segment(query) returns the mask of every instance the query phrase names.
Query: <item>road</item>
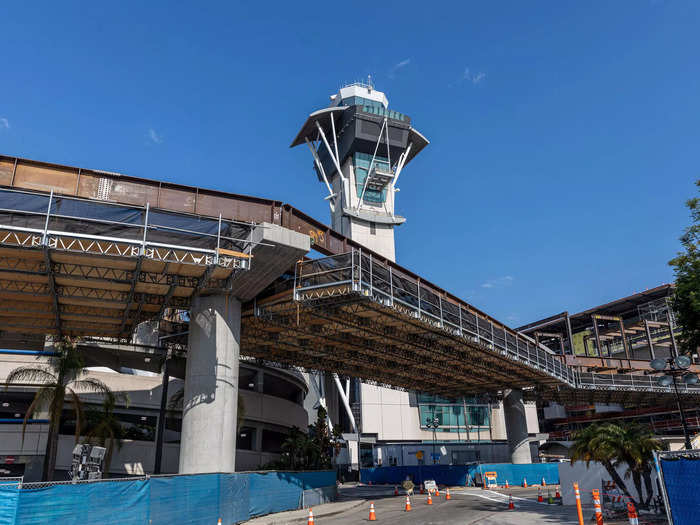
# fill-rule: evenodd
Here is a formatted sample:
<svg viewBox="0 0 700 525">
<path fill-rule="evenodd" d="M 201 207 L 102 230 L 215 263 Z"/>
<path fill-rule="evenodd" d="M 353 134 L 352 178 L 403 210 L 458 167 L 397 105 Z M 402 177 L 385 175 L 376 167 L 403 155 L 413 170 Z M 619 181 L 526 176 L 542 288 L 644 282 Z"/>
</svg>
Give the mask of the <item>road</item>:
<svg viewBox="0 0 700 525">
<path fill-rule="evenodd" d="M 405 495 L 393 496 L 393 487 L 379 486 L 374 487 L 361 486 L 340 489 L 339 499 L 363 499 L 374 502 L 378 524 L 425 525 L 541 525 L 555 524 L 578 525 L 575 508 L 536 503 L 538 489 L 512 489 L 516 510 L 508 510 L 508 496 L 498 492 L 472 488 L 458 488 L 451 491 L 451 500 L 447 501 L 442 492 L 440 497 L 433 497 L 433 505 L 427 505 L 427 496 L 417 494 L 410 498 L 412 510 L 405 513 Z M 323 519 L 319 525 L 348 525 L 369 522 L 369 504 L 355 509 Z"/>
</svg>

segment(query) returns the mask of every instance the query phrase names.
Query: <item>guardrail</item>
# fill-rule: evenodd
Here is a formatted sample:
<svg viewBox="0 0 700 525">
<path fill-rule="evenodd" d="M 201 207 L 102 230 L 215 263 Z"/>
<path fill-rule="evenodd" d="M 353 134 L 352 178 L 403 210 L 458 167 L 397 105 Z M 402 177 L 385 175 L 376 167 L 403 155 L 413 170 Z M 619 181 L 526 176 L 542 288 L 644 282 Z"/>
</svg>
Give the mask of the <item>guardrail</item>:
<svg viewBox="0 0 700 525">
<path fill-rule="evenodd" d="M 385 306 L 399 309 L 417 319 L 452 335 L 480 345 L 506 358 L 537 370 L 560 381 L 569 387 L 587 390 L 643 391 L 648 392 L 671 393 L 673 389 L 658 385 L 655 377 L 649 375 L 584 373 L 562 362 L 563 356 L 558 356 L 529 338 L 482 316 L 445 296 L 440 291 L 366 253 L 359 249 L 353 249 L 346 253 L 297 263 L 294 280 L 294 301 L 302 301 L 334 294 L 343 289 L 366 297 Z M 679 393 L 700 395 L 700 385 L 679 385 Z"/>
<path fill-rule="evenodd" d="M 386 306 L 400 309 L 413 317 L 455 336 L 483 346 L 513 361 L 520 362 L 571 386 L 575 384 L 575 373 L 556 356 L 529 338 L 515 332 L 504 325 L 499 325 L 446 297 L 436 289 L 405 273 L 359 250 L 353 250 L 344 254 L 300 262 L 296 266 L 294 285 L 294 300 L 299 301 L 324 295 L 324 290 L 346 287 L 354 293 L 358 293 Z"/>
</svg>

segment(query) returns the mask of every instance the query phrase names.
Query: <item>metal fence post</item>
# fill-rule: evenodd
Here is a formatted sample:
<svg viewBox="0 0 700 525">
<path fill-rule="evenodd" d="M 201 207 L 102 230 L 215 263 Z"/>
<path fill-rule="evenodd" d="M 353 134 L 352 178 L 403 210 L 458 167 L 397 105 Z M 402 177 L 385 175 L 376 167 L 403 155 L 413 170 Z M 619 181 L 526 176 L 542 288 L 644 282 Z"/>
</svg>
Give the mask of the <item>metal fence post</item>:
<svg viewBox="0 0 700 525">
<path fill-rule="evenodd" d="M 50 214 L 50 210 L 52 205 L 53 195 L 53 189 L 52 187 L 50 194 L 47 210 L 45 225 L 44 230 L 42 237 L 42 245 L 46 245 L 47 243 L 47 237 L 48 229 Z"/>
<path fill-rule="evenodd" d="M 391 306 L 395 305 L 394 304 L 393 289 L 393 275 L 391 266 L 389 266 L 389 274 L 390 294 Z"/>
<path fill-rule="evenodd" d="M 214 259 L 214 263 L 218 265 L 219 259 L 220 244 L 221 234 L 222 216 L 220 212 L 219 217 L 218 223 L 217 242 L 216 253 Z"/>
<path fill-rule="evenodd" d="M 148 221 L 149 215 L 150 203 L 147 202 L 146 207 L 145 217 L 144 228 L 142 244 L 141 255 L 145 255 L 147 236 Z"/>
</svg>

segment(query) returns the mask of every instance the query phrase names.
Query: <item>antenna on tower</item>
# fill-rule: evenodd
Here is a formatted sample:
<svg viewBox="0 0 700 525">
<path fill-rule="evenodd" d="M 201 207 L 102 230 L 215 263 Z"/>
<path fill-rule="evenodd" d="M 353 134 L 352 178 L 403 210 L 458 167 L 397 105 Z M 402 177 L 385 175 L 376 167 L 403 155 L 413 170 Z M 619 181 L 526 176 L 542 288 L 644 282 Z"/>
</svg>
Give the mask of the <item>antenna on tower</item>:
<svg viewBox="0 0 700 525">
<path fill-rule="evenodd" d="M 371 91 L 373 88 L 371 75 L 368 74 L 368 78 L 367 76 L 368 82 L 367 80 L 368 89 L 371 93 Z"/>
</svg>

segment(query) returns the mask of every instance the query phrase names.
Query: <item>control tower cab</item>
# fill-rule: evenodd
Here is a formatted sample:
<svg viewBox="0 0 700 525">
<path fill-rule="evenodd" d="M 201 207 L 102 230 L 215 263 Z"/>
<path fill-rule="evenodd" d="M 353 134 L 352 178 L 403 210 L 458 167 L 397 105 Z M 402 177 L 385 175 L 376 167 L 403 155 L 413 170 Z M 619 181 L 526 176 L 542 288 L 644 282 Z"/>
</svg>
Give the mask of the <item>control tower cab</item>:
<svg viewBox="0 0 700 525">
<path fill-rule="evenodd" d="M 390 108 L 387 97 L 368 83 L 352 83 L 340 89 L 338 93 L 331 96 L 330 106 L 311 113 L 291 145 L 293 147 L 306 143 L 314 158 L 314 168 L 319 179 L 327 187 L 333 229 L 390 259 L 395 261 L 394 227 L 405 222 L 405 218 L 395 214 L 395 194 L 399 191 L 396 185 L 402 170 L 428 143 L 427 139 L 411 126 L 411 118 Z"/>
</svg>

